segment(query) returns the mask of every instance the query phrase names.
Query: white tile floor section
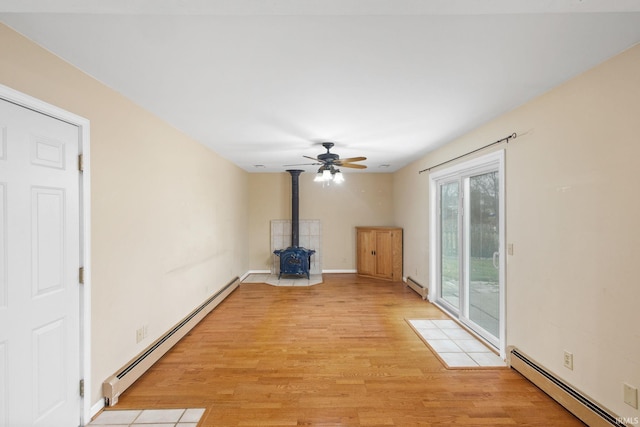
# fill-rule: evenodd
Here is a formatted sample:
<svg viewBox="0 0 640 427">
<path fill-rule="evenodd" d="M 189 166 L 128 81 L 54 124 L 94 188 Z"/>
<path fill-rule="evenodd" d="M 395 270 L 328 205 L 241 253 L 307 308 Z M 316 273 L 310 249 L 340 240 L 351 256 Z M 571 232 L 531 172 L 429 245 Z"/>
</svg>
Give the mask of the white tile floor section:
<svg viewBox="0 0 640 427">
<path fill-rule="evenodd" d="M 309 279 L 303 276 L 290 276 L 284 275 L 279 279 L 277 274 L 272 274 L 266 273 L 262 274 L 258 273 L 254 273 L 247 276 L 241 283 L 266 283 L 273 286 L 311 286 L 319 284 L 323 282 L 322 274 L 311 274 Z"/>
<path fill-rule="evenodd" d="M 442 320 L 438 319 L 428 320 L 408 320 L 414 329 L 433 350 L 438 353 L 439 358 L 450 368 L 488 367 L 505 367 L 506 363 L 502 359 L 470 333 L 453 320 Z"/>
<path fill-rule="evenodd" d="M 188 409 L 158 409 L 136 410 L 112 410 L 104 411 L 97 416 L 88 426 L 113 427 L 196 427 L 205 410 L 204 408 L 190 408 Z"/>
</svg>

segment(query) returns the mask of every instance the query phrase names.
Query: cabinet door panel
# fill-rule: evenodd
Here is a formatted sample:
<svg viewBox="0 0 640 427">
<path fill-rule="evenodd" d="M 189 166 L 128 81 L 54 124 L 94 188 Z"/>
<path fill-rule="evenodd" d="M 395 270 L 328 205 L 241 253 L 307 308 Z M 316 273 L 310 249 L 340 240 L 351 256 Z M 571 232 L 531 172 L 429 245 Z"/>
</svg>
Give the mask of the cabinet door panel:
<svg viewBox="0 0 640 427">
<path fill-rule="evenodd" d="M 376 267 L 376 275 L 380 277 L 389 279 L 393 278 L 393 232 L 389 231 L 376 231 L 375 261 Z"/>
<path fill-rule="evenodd" d="M 358 255 L 357 259 L 358 263 L 357 268 L 359 274 L 367 275 L 371 275 L 375 274 L 375 257 L 373 254 L 375 250 L 375 233 L 372 231 L 363 231 L 359 230 L 357 234 L 358 242 L 357 246 L 358 250 Z"/>
</svg>

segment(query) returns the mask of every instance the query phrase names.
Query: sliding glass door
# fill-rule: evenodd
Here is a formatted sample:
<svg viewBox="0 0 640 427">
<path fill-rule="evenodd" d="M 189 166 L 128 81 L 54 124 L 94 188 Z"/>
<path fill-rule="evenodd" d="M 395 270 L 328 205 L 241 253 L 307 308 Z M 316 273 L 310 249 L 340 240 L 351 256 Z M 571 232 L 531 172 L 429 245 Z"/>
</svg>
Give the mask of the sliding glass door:
<svg viewBox="0 0 640 427">
<path fill-rule="evenodd" d="M 435 285 L 436 302 L 490 343 L 502 351 L 504 323 L 504 255 L 502 251 L 504 230 L 503 205 L 503 162 L 502 152 L 494 154 L 432 174 L 431 178 L 432 198 L 432 268 L 432 281 Z"/>
</svg>

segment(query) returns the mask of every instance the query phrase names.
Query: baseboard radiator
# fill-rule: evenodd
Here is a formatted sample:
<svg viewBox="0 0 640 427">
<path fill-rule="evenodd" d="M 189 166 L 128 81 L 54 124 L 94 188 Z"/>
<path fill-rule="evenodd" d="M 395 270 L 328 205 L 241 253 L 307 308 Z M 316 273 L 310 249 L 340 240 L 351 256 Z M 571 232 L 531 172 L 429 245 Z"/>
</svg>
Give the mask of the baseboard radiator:
<svg viewBox="0 0 640 427">
<path fill-rule="evenodd" d="M 514 347 L 509 347 L 507 352 L 509 365 L 568 410 L 590 427 L 621 426 L 625 426 L 619 417 L 614 416 L 610 411 L 602 407 L 587 396 L 576 390 L 539 365 L 527 356 Z"/>
<path fill-rule="evenodd" d="M 140 377 L 209 313 L 239 286 L 240 280 L 236 277 L 168 331 L 113 375 L 103 382 L 103 394 L 106 406 L 114 406 L 118 401 L 119 396 Z"/>
<path fill-rule="evenodd" d="M 409 287 L 417 293 L 422 297 L 422 299 L 426 300 L 428 295 L 428 288 L 420 284 L 410 277 L 407 277 L 406 284 Z"/>
</svg>

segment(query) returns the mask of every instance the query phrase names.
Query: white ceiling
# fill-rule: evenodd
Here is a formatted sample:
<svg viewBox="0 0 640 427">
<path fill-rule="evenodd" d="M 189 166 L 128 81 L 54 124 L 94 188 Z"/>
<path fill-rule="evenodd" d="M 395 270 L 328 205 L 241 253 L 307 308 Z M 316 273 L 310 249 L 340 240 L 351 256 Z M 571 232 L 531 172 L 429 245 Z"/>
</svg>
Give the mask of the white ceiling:
<svg viewBox="0 0 640 427">
<path fill-rule="evenodd" d="M 316 156 L 324 151 L 319 142 L 335 141 L 334 151 L 342 157 L 367 156 L 368 172 L 393 172 L 422 155 L 521 104 L 640 42 L 640 0 L 251 0 L 0 0 L 0 20 L 140 105 L 249 172 L 282 172 L 288 164 L 308 163 L 302 156 Z M 311 172 L 318 167 L 302 167 Z"/>
</svg>

